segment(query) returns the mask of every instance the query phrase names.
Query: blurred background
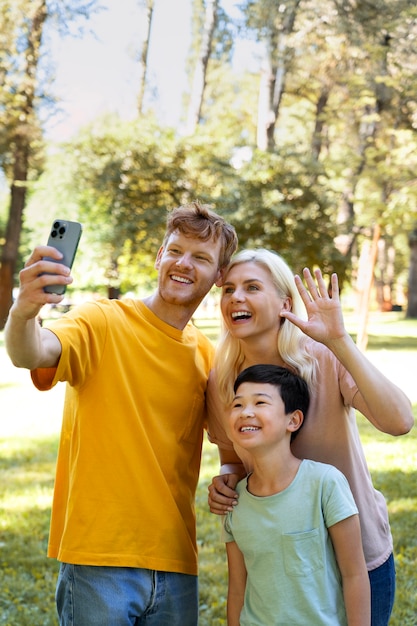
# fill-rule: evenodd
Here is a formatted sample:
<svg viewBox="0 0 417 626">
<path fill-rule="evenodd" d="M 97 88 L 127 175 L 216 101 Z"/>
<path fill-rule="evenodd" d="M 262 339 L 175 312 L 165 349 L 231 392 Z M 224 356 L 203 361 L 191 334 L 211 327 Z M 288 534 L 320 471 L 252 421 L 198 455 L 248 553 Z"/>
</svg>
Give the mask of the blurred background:
<svg viewBox="0 0 417 626">
<path fill-rule="evenodd" d="M 338 271 L 346 303 L 361 314 L 360 344 L 366 346 L 366 316 L 368 309 L 403 311 L 407 317 L 417 318 L 417 84 L 417 6 L 410 0 L 361 2 L 330 0 L 241 0 L 33 0 L 2 0 L 0 7 L 0 327 L 4 322 L 23 261 L 34 243 L 45 243 L 53 217 L 81 220 L 85 228 L 76 263 L 73 298 L 100 293 L 114 297 L 147 292 L 154 283 L 153 262 L 164 228 L 167 210 L 196 198 L 211 205 L 235 225 L 242 246 L 264 246 L 280 252 L 297 273 L 304 266 L 320 266 L 326 274 Z"/>
<path fill-rule="evenodd" d="M 280 252 L 295 272 L 319 265 L 328 279 L 333 271 L 339 273 L 346 324 L 361 349 L 409 395 L 417 416 L 415 373 L 417 340 L 417 6 L 413 0 L 81 0 L 0 0 L 0 624 L 11 626 L 46 626 L 56 624 L 54 593 L 57 564 L 45 557 L 63 388 L 44 394 L 33 389 L 28 374 L 12 367 L 4 350 L 2 330 L 18 284 L 18 273 L 33 246 L 46 242 L 54 217 L 82 221 L 83 233 L 73 270 L 74 281 L 62 306 L 44 311 L 44 316 L 58 315 L 82 300 L 98 297 L 142 297 L 155 287 L 154 258 L 164 233 L 167 210 L 196 199 L 208 204 L 236 226 L 241 248 L 262 246 Z M 417 501 L 416 492 L 417 437 L 415 429 L 407 437 L 389 438 L 360 420 L 360 432 L 374 483 L 387 497 L 394 539 L 398 586 L 391 626 L 416 626 Z M 207 486 L 218 469 L 217 449 L 206 442 L 197 503 L 200 562 L 200 626 L 225 625 L 226 569 L 218 522 L 207 510 Z M 215 343 L 219 328 L 218 293 L 214 289 L 193 318 Z"/>
</svg>

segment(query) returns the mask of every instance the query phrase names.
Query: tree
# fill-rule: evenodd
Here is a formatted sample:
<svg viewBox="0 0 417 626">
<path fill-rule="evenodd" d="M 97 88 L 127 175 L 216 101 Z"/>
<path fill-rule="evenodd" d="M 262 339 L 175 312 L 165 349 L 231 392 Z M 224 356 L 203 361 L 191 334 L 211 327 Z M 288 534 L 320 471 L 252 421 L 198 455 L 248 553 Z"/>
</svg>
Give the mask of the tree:
<svg viewBox="0 0 417 626">
<path fill-rule="evenodd" d="M 283 95 L 285 91 L 287 74 L 291 61 L 293 52 L 287 41 L 289 36 L 293 31 L 295 20 L 299 6 L 301 0 L 290 0 L 278 3 L 274 0 L 249 0 L 245 8 L 247 27 L 257 31 L 259 39 L 264 42 L 265 53 L 264 64 L 261 70 L 258 111 L 257 147 L 262 150 L 273 150 L 275 143 L 275 128 Z"/>
<path fill-rule="evenodd" d="M 218 0 L 202 0 L 204 18 L 201 26 L 195 34 L 194 39 L 198 41 L 198 53 L 194 69 L 189 103 L 188 108 L 187 125 L 186 129 L 188 134 L 192 134 L 200 121 L 206 83 L 206 79 L 209 61 L 211 54 L 213 42 L 213 37 L 216 25 L 218 6 Z M 199 24 L 201 20 L 200 13 L 201 9 L 200 6 L 201 0 L 197 0 L 193 5 L 195 14 L 194 17 L 194 23 Z"/>
<path fill-rule="evenodd" d="M 416 223 L 413 230 L 409 235 L 410 261 L 408 287 L 408 297 L 407 318 L 417 318 L 417 225 Z"/>
<path fill-rule="evenodd" d="M 139 125 L 109 130 L 89 128 L 65 156 L 67 164 L 75 158 L 72 197 L 87 223 L 100 224 L 94 249 L 106 263 L 108 284 L 124 290 L 135 283 L 134 267 L 159 242 L 161 220 L 166 208 L 196 196 L 226 212 L 237 228 L 242 245 L 266 245 L 284 253 L 292 267 L 320 264 L 326 272 L 337 271 L 340 276 L 357 276 L 361 248 L 369 247 L 373 233 L 378 232 L 376 265 L 372 276 L 382 308 L 389 307 L 398 277 L 404 280 L 409 259 L 406 238 L 412 228 L 417 209 L 415 174 L 417 163 L 415 119 L 417 85 L 415 39 L 417 35 L 417 18 L 412 0 L 361 2 L 334 0 L 294 0 L 277 3 L 272 0 L 245 0 L 245 20 L 232 23 L 218 3 L 215 29 L 202 28 L 206 9 L 215 7 L 210 1 L 194 0 L 195 34 L 190 60 L 205 68 L 198 118 L 192 133 L 179 140 L 176 131 L 158 127 L 142 114 Z M 256 138 L 260 68 L 253 69 L 256 53 L 252 56 L 250 69 L 237 73 L 235 65 L 229 62 L 233 38 L 244 23 L 245 35 L 269 45 L 270 70 L 262 119 L 271 125 L 263 124 L 261 150 Z M 210 35 L 210 53 L 202 43 L 206 32 Z"/>
<path fill-rule="evenodd" d="M 0 102 L 0 113 L 2 125 L 0 163 L 10 183 L 10 198 L 4 243 L 1 250 L 0 267 L 0 329 L 3 328 L 12 302 L 12 296 L 24 211 L 30 179 L 35 177 L 39 171 L 41 151 L 41 126 L 39 120 L 39 108 L 42 101 L 51 103 L 40 83 L 39 74 L 42 46 L 47 18 L 56 18 L 63 31 L 68 30 L 68 21 L 76 16 L 87 16 L 89 10 L 93 8 L 96 0 L 72 0 L 66 3 L 43 0 L 6 0 L 2 5 L 0 16 L 2 37 L 0 61 L 0 72 L 3 76 L 4 93 Z"/>
<path fill-rule="evenodd" d="M 144 0 L 145 10 L 145 23 L 146 25 L 144 38 L 141 43 L 141 47 L 139 57 L 139 80 L 138 103 L 138 112 L 140 116 L 143 112 L 143 107 L 146 84 L 147 69 L 148 63 L 148 54 L 154 6 L 154 0 Z"/>
<path fill-rule="evenodd" d="M 300 273 L 305 266 L 312 267 L 319 264 L 325 274 L 337 272 L 342 282 L 346 274 L 346 262 L 334 245 L 334 239 L 337 227 L 329 200 L 322 185 L 314 182 L 315 163 L 308 158 L 303 158 L 299 153 L 282 150 L 272 152 L 256 151 L 251 161 L 241 167 L 234 192 L 239 207 L 234 216 L 234 220 L 241 247 L 266 247 L 277 251 L 287 260 L 294 271 Z"/>
<path fill-rule="evenodd" d="M 26 20 L 20 22 L 17 38 L 24 39 L 24 45 L 22 69 L 15 74 L 16 82 L 11 87 L 14 91 L 13 102 L 16 108 L 4 112 L 7 122 L 7 130 L 10 153 L 10 161 L 9 166 L 12 180 L 10 197 L 9 214 L 6 228 L 5 241 L 1 252 L 0 279 L 0 328 L 3 328 L 12 302 L 12 291 L 26 196 L 30 162 L 33 151 L 32 147 L 38 128 L 35 110 L 35 102 L 37 83 L 36 75 L 39 60 L 43 29 L 47 14 L 46 0 L 37 0 L 27 7 L 28 12 Z M 11 78 L 10 73 L 11 65 L 6 70 L 6 80 Z"/>
<path fill-rule="evenodd" d="M 44 188 L 50 191 L 49 204 L 60 194 L 61 204 L 84 224 L 83 238 L 77 258 L 77 266 L 86 259 L 83 276 L 79 276 L 78 286 L 95 291 L 105 289 L 110 298 L 136 288 L 146 271 L 151 274 L 155 256 L 164 234 L 167 209 L 192 199 L 194 190 L 189 184 L 185 163 L 189 156 L 171 129 L 160 129 L 151 116 L 144 115 L 133 122 L 122 122 L 117 116 L 105 116 L 85 128 L 57 155 L 53 155 L 30 201 L 30 207 L 45 202 Z"/>
</svg>

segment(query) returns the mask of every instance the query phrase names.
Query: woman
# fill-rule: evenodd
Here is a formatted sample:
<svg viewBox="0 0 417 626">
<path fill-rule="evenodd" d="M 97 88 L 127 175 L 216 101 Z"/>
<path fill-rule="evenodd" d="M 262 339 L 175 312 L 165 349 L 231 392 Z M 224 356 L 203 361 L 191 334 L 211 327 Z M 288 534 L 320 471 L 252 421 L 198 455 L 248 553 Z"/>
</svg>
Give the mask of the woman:
<svg viewBox="0 0 417 626">
<path fill-rule="evenodd" d="M 372 485 L 356 423 L 355 409 L 359 410 L 376 428 L 388 434 L 399 435 L 407 433 L 414 423 L 410 402 L 402 391 L 373 366 L 358 349 L 344 327 L 336 275 L 332 275 L 330 297 L 320 271 L 315 272 L 316 283 L 308 270 L 303 270 L 308 291 L 299 277 L 295 277 L 283 259 L 274 253 L 262 249 L 242 251 L 234 257 L 227 270 L 222 288 L 221 308 L 225 327 L 217 349 L 214 374 L 210 377 L 208 397 L 210 439 L 222 447 L 227 446 L 227 436 L 223 424 L 222 415 L 230 402 L 235 376 L 245 368 L 258 363 L 276 364 L 290 368 L 305 378 L 310 385 L 311 403 L 305 427 L 292 444 L 295 456 L 332 464 L 344 473 L 348 480 L 360 513 L 363 546 L 371 583 L 372 626 L 387 626 L 393 605 L 395 589 L 395 574 L 391 535 L 385 498 Z M 240 462 L 229 441 L 227 458 L 223 455 L 221 476 L 215 477 L 209 488 L 209 504 L 212 512 L 223 514 L 236 504 L 235 484 L 248 469 L 229 465 Z M 303 303 L 307 313 L 307 319 L 303 319 Z"/>
</svg>

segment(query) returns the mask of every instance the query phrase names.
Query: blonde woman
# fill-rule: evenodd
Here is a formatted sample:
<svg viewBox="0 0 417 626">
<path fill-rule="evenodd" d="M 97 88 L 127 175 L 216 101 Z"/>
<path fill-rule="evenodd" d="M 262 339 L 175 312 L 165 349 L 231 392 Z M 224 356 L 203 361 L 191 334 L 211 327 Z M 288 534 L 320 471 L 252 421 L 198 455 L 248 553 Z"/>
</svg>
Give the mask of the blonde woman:
<svg viewBox="0 0 417 626">
<path fill-rule="evenodd" d="M 392 435 L 403 435 L 411 429 L 414 421 L 409 400 L 401 390 L 384 376 L 357 348 L 344 326 L 340 302 L 337 276 L 332 274 L 330 296 L 320 271 L 315 272 L 315 281 L 309 270 L 304 270 L 305 287 L 300 277 L 294 277 L 289 267 L 279 255 L 267 250 L 244 250 L 234 257 L 225 274 L 222 290 L 221 305 L 224 327 L 215 358 L 215 368 L 210 377 L 208 397 L 210 439 L 223 449 L 221 473 L 213 481 L 209 488 L 209 505 L 213 513 L 224 514 L 237 504 L 236 483 L 251 467 L 243 467 L 227 435 L 225 413 L 232 399 L 234 378 L 245 368 L 260 363 L 284 366 L 301 375 L 310 385 L 311 401 L 306 424 L 292 444 L 293 453 L 298 457 L 333 464 L 347 477 L 359 511 L 363 546 L 371 584 L 372 626 L 387 626 L 392 609 L 395 590 L 395 573 L 392 541 L 385 498 L 373 486 L 361 444 L 356 421 L 355 409 L 359 411 L 379 430 Z M 245 462 L 242 450 L 237 451 Z"/>
</svg>

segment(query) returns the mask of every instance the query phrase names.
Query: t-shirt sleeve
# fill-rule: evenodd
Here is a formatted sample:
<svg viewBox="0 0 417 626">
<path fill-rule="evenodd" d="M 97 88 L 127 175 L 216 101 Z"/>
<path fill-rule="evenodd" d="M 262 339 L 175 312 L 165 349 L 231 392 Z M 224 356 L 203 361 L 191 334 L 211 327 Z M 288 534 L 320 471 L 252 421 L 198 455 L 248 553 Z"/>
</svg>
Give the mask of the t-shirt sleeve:
<svg viewBox="0 0 417 626">
<path fill-rule="evenodd" d="M 225 543 L 233 542 L 234 538 L 231 529 L 231 516 L 234 512 L 228 512 L 224 517 L 222 521 L 221 540 Z"/>
<path fill-rule="evenodd" d="M 39 390 L 48 390 L 58 382 L 67 382 L 73 386 L 81 386 L 86 379 L 99 364 L 107 331 L 107 322 L 102 310 L 96 303 L 88 303 L 76 307 L 59 319 L 51 322 L 48 327 L 58 338 L 62 347 L 60 359 L 56 368 L 41 368 L 31 371 L 32 381 Z"/>
<path fill-rule="evenodd" d="M 45 391 L 49 390 L 54 387 L 58 380 L 56 376 L 57 368 L 38 368 L 34 370 L 31 370 L 30 374 L 31 374 L 32 381 L 36 388 L 41 391 Z"/>
<path fill-rule="evenodd" d="M 358 510 L 347 480 L 343 474 L 334 467 L 329 466 L 324 479 L 322 493 L 322 506 L 325 523 L 327 528 L 353 515 L 358 514 Z"/>
</svg>

